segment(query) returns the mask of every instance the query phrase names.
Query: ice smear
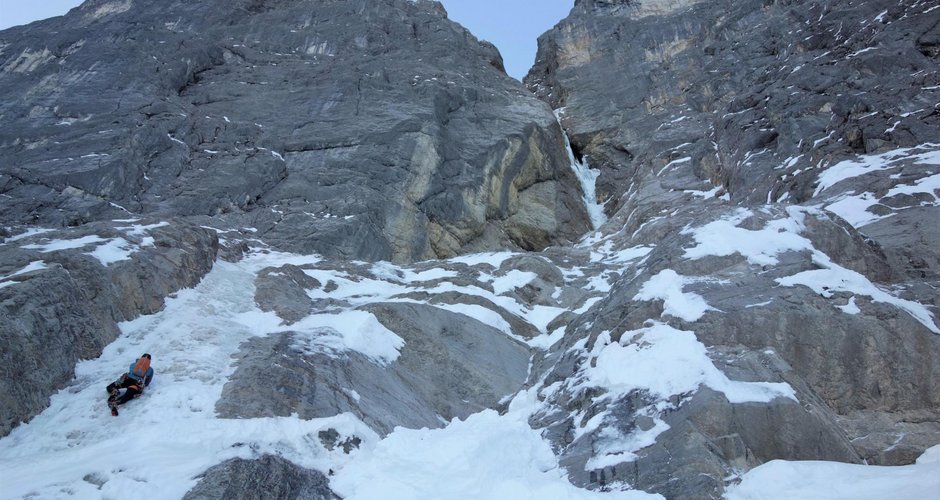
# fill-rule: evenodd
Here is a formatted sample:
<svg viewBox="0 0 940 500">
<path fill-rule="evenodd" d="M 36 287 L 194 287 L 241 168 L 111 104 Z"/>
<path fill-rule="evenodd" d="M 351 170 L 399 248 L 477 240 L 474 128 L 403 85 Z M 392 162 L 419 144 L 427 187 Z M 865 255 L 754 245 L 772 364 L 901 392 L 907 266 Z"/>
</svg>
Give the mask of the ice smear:
<svg viewBox="0 0 940 500">
<path fill-rule="evenodd" d="M 607 426 L 599 432 L 594 455 L 585 463 L 585 470 L 594 470 L 636 460 L 638 456 L 635 452 L 654 444 L 659 435 L 671 428 L 659 417 L 655 406 L 637 410 L 638 414 L 649 416 L 653 418 L 653 426 L 646 430 L 637 428 L 628 434 L 623 434 L 614 426 Z"/>
<path fill-rule="evenodd" d="M 564 107 L 554 111 L 559 127 L 562 131 L 570 165 L 576 176 L 579 179 L 582 189 L 585 208 L 588 213 L 593 229 L 598 229 L 607 221 L 607 217 L 604 211 L 605 204 L 597 202 L 596 187 L 596 180 L 600 174 L 599 170 L 591 169 L 584 157 L 580 162 L 576 159 L 567 134 L 561 124 L 561 115 L 564 111 Z"/>
<path fill-rule="evenodd" d="M 724 498 L 728 500 L 871 500 L 894 499 L 927 499 L 940 497 L 940 445 L 927 449 L 913 465 L 901 466 L 872 466 L 820 461 L 792 461 L 774 460 L 752 469 L 744 475 L 742 483 L 728 488 Z"/>
</svg>

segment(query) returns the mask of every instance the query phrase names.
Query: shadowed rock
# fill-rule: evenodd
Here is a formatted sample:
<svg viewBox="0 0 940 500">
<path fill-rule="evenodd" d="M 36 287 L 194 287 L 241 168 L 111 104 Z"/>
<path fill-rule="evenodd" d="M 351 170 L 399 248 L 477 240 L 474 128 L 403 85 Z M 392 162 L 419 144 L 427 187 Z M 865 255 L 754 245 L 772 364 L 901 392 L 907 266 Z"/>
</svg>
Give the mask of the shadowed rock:
<svg viewBox="0 0 940 500">
<path fill-rule="evenodd" d="M 184 500 L 222 500 L 234 498 L 282 500 L 332 500 L 340 498 L 330 489 L 328 478 L 321 472 L 300 467 L 282 458 L 270 455 L 264 455 L 260 458 L 250 460 L 238 458 L 229 460 L 210 468 L 201 475 L 199 483 L 184 496 Z"/>
<path fill-rule="evenodd" d="M 379 433 L 386 434 L 396 426 L 437 428 L 454 418 L 464 418 L 483 409 L 496 407 L 502 398 L 517 391 L 525 381 L 528 365 L 528 351 L 526 347 L 491 327 L 451 312 L 420 304 L 374 304 L 367 308 L 385 326 L 405 340 L 400 357 L 389 365 L 383 366 L 356 352 L 332 353 L 305 346 L 303 334 L 276 334 L 247 341 L 236 356 L 237 369 L 225 387 L 215 410 L 224 418 L 247 418 L 296 415 L 306 419 L 331 416 L 350 411 Z"/>
<path fill-rule="evenodd" d="M 164 216 L 217 216 L 213 226 L 256 227 L 255 237 L 283 249 L 351 259 L 413 261 L 499 247 L 539 249 L 576 238 L 589 228 L 577 184 L 566 158 L 561 133 L 550 109 L 504 73 L 497 49 L 448 20 L 440 3 L 402 0 L 304 1 L 122 2 L 91 0 L 63 16 L 0 32 L 0 112 L 6 125 L 0 131 L 0 204 L 7 222 L 59 225 L 126 216 L 126 212 Z"/>
</svg>

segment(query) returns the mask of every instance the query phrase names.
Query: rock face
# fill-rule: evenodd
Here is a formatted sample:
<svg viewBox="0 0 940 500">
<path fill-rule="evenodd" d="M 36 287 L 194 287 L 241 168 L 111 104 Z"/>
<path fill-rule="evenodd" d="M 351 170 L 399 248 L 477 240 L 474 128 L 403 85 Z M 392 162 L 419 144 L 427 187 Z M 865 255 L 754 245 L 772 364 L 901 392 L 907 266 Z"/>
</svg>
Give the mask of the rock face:
<svg viewBox="0 0 940 500">
<path fill-rule="evenodd" d="M 448 20 L 440 3 L 402 0 L 267 0 L 142 2 L 89 0 L 67 16 L 0 32 L 0 202 L 0 356 L 0 434 L 43 409 L 50 393 L 69 379 L 74 361 L 94 356 L 119 333 L 118 322 L 161 309 L 165 296 L 199 281 L 217 257 L 236 261 L 247 251 L 279 256 L 252 268 L 255 301 L 265 329 L 241 344 L 215 409 L 220 418 L 326 418 L 348 414 L 384 437 L 397 426 L 437 428 L 486 408 L 513 409 L 550 441 L 573 484 L 599 490 L 638 488 L 673 498 L 720 498 L 744 471 L 776 458 L 904 465 L 940 441 L 940 213 L 939 9 L 925 1 L 577 0 L 570 16 L 540 38 L 539 56 L 523 87 L 505 76 L 497 50 Z M 327 477 L 271 455 L 225 462 L 207 471 L 188 498 L 271 497 L 333 498 Z M 609 220 L 590 235 L 588 218 L 554 110 L 570 136 L 573 156 L 598 171 L 597 192 Z M 363 441 L 335 430 L 319 435 L 324 446 L 348 453 Z M 336 317 L 366 320 L 347 339 Z M 278 251 L 320 255 L 283 257 Z"/>
<path fill-rule="evenodd" d="M 939 252 L 931 244 L 939 235 L 936 172 L 940 122 L 936 105 L 940 78 L 933 43 L 938 14 L 923 2 L 730 2 L 578 0 L 570 16 L 540 38 L 539 56 L 525 83 L 538 95 L 560 109 L 575 152 L 600 171 L 598 194 L 612 219 L 601 229 L 607 249 L 645 250 L 638 269 L 625 269 L 602 301 L 568 325 L 564 340 L 545 355 L 538 371 L 549 374 L 542 390 L 550 405 L 531 421 L 550 430 L 575 482 L 604 489 L 619 481 L 672 497 L 720 497 L 727 477 L 767 460 L 820 458 L 886 464 L 910 463 L 925 443 L 938 443 L 940 342 L 936 320 Z M 570 382 L 572 373 L 587 373 L 607 341 L 642 350 L 651 325 L 661 323 L 695 334 L 717 366 L 733 380 L 786 380 L 804 409 L 781 397 L 766 403 L 733 403 L 702 388 L 689 399 L 661 400 L 639 390 L 623 395 Z M 649 417 L 670 427 L 638 455 L 609 453 L 613 435 L 636 436 L 650 429 Z M 578 431 L 592 415 L 606 415 L 597 431 Z M 649 292 L 669 280 L 672 292 Z M 550 383 L 567 380 L 565 389 L 549 391 Z M 777 237 L 792 232 L 798 239 L 785 244 Z M 586 340 L 586 351 L 571 350 Z M 805 440 L 808 428 L 817 440 Z"/>
<path fill-rule="evenodd" d="M 270 455 L 265 455 L 255 460 L 237 459 L 229 460 L 211 468 L 202 475 L 199 484 L 182 497 L 186 500 L 201 500 L 239 498 L 246 498 L 246 492 L 256 498 L 320 500 L 331 500 L 339 498 L 329 487 L 329 479 L 319 471 L 301 468 L 284 459 Z"/>
<path fill-rule="evenodd" d="M 932 40 L 936 38 L 936 12 L 920 1 L 820 2 L 710 2 L 666 0 L 634 1 L 579 0 L 568 18 L 541 37 L 537 62 L 526 79 L 527 85 L 556 108 L 565 107 L 564 122 L 576 150 L 603 172 L 598 188 L 601 198 L 610 200 L 609 212 L 620 206 L 632 176 L 661 168 L 673 160 L 689 158 L 680 165 L 728 192 L 734 201 L 761 203 L 786 199 L 801 202 L 811 198 L 818 171 L 848 153 L 869 153 L 936 142 L 938 122 L 936 105 L 940 82 Z"/>
<path fill-rule="evenodd" d="M 219 248 L 216 232 L 185 223 L 151 224 L 92 223 L 77 230 L 52 231 L 3 242 L 0 246 L 0 340 L 3 369 L 0 385 L 0 435 L 4 435 L 21 422 L 29 419 L 48 405 L 49 396 L 66 385 L 73 377 L 75 362 L 95 357 L 120 333 L 117 323 L 159 311 L 166 297 L 179 289 L 193 286 L 211 269 Z"/>
<path fill-rule="evenodd" d="M 356 352 L 336 356 L 319 350 L 307 348 L 299 337 L 290 333 L 248 341 L 237 356 L 238 369 L 226 386 L 216 408 L 221 417 L 248 418 L 297 415 L 306 419 L 326 417 L 350 411 L 383 436 L 397 426 L 437 428 L 454 418 L 463 418 L 482 409 L 496 407 L 502 398 L 519 389 L 526 380 L 529 357 L 528 348 L 490 326 L 435 307 L 416 304 L 377 303 L 366 307 L 384 325 L 405 340 L 400 357 L 390 365 L 383 366 Z"/>
<path fill-rule="evenodd" d="M 504 74 L 498 51 L 448 20 L 439 3 L 401 0 L 184 2 L 144 2 L 89 0 L 68 15 L 5 31 L 0 37 L 0 89 L 6 97 L 0 109 L 5 125 L 0 136 L 0 190 L 7 223 L 59 225 L 137 214 L 157 216 L 221 215 L 230 228 L 250 226 L 268 243 L 287 250 L 354 259 L 411 261 L 503 246 L 534 250 L 575 238 L 587 229 L 586 215 L 564 151 L 562 135 L 549 108 Z"/>
</svg>

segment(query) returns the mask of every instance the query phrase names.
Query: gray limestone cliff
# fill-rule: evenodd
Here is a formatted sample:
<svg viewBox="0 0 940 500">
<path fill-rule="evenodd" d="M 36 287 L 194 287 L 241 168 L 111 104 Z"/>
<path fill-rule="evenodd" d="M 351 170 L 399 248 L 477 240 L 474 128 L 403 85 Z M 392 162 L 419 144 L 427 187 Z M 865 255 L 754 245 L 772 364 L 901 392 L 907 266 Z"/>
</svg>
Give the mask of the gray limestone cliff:
<svg viewBox="0 0 940 500">
<path fill-rule="evenodd" d="M 400 0 L 340 1 L 133 2 L 129 0 L 90 0 L 63 16 L 0 33 L 0 112 L 4 125 L 0 137 L 0 200 L 7 224 L 73 225 L 130 214 L 154 216 L 217 216 L 231 227 L 254 226 L 266 242 L 287 250 L 354 259 L 409 261 L 443 257 L 500 246 L 535 250 L 576 238 L 587 229 L 586 216 L 563 147 L 563 138 L 550 109 L 503 72 L 499 51 L 449 20 L 439 3 Z"/>
<path fill-rule="evenodd" d="M 623 277 L 593 311 L 568 327 L 569 336 L 546 359 L 547 385 L 591 360 L 564 352 L 584 338 L 590 347 L 602 333 L 633 335 L 652 319 L 694 332 L 716 361 L 739 360 L 721 369 L 744 380 L 788 380 L 808 413 L 776 400 L 757 417 L 727 418 L 752 410 L 703 392 L 659 416 L 673 428 L 635 459 L 595 471 L 584 463 L 606 443 L 602 433 L 572 441 L 572 409 L 591 402 L 575 392 L 552 396 L 554 409 L 532 423 L 552 430 L 576 482 L 601 488 L 620 481 L 673 498 L 721 496 L 726 478 L 770 459 L 823 459 L 888 464 L 911 463 L 921 450 L 940 441 L 940 387 L 937 382 L 940 341 L 932 318 L 924 323 L 870 298 L 858 314 L 833 313 L 832 305 L 854 313 L 856 298 L 834 274 L 817 289 L 787 286 L 787 277 L 823 269 L 848 269 L 863 279 L 937 312 L 940 253 L 932 243 L 940 236 L 938 193 L 933 186 L 940 129 L 940 73 L 936 51 L 940 13 L 927 1 L 884 2 L 633 1 L 578 0 L 569 16 L 540 38 L 538 59 L 525 81 L 532 91 L 559 109 L 576 154 L 600 171 L 597 190 L 611 220 L 601 231 L 616 247 L 653 247 L 637 277 Z M 815 207 L 812 217 L 797 216 L 810 247 L 761 264 L 737 251 L 703 257 L 689 256 L 708 237 L 690 228 L 716 229 L 731 219 L 742 237 L 767 240 L 773 235 L 759 231 L 794 219 L 794 207 Z M 697 318 L 672 318 L 664 301 L 636 302 L 644 284 L 664 271 L 675 273 L 712 308 Z M 624 416 L 604 423 L 629 434 L 644 400 L 639 393 L 617 402 L 594 403 L 598 412 L 608 405 Z M 808 441 L 788 429 L 795 424 L 818 437 Z M 774 376 L 757 375 L 769 366 L 785 367 Z"/>
<path fill-rule="evenodd" d="M 145 2 L 89 0 L 65 16 L 0 31 L 0 209 L 5 240 L 0 275 L 26 270 L 35 261 L 44 268 L 6 283 L 4 331 L 4 358 L 20 360 L 5 364 L 3 433 L 44 407 L 49 395 L 69 381 L 73 361 L 94 356 L 119 333 L 115 322 L 158 311 L 166 294 L 198 282 L 216 256 L 215 234 L 199 225 L 225 232 L 221 257 L 237 259 L 248 240 L 286 250 L 350 259 L 411 261 L 497 248 L 536 250 L 575 239 L 589 227 L 579 188 L 566 157 L 562 133 L 550 109 L 504 73 L 498 51 L 448 19 L 439 3 L 402 1 L 333 1 Z M 198 243 L 157 241 L 157 249 L 180 247 L 180 254 L 159 262 L 149 249 L 129 263 L 105 264 L 103 273 L 89 255 L 103 242 L 127 236 L 116 228 L 138 219 L 172 222 L 181 231 L 197 230 Z M 52 266 L 42 253 L 21 248 L 57 238 L 78 241 L 87 237 L 101 240 L 76 247 L 68 263 Z M 32 361 L 42 349 L 49 358 L 69 360 L 61 369 Z M 19 238 L 52 229 L 34 238 Z"/>
</svg>

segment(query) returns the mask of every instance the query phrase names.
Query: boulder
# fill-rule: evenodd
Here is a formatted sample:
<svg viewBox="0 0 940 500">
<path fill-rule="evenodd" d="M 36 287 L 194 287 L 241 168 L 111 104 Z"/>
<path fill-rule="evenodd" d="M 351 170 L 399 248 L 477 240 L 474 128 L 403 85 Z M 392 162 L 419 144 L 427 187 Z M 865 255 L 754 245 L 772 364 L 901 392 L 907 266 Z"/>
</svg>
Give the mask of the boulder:
<svg viewBox="0 0 940 500">
<path fill-rule="evenodd" d="M 279 500 L 332 500 L 340 498 L 329 488 L 329 479 L 321 472 L 300 467 L 282 458 L 271 455 L 264 455 L 256 459 L 235 458 L 221 463 L 210 468 L 199 477 L 199 483 L 183 496 L 184 500 L 221 500 L 233 498 L 249 498 Z"/>
</svg>

